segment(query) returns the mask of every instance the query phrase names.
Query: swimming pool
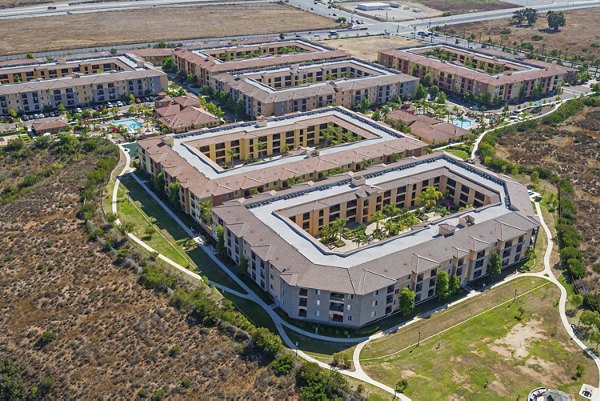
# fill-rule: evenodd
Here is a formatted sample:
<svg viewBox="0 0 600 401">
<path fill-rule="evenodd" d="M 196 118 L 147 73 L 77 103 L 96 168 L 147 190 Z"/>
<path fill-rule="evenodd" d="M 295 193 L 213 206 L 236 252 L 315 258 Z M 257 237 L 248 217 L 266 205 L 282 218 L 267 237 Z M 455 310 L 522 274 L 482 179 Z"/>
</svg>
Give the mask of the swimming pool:
<svg viewBox="0 0 600 401">
<path fill-rule="evenodd" d="M 463 118 L 462 122 L 460 118 L 454 118 L 452 122 L 452 124 L 459 127 L 464 129 L 468 129 L 472 124 L 472 121 L 466 118 Z"/>
<path fill-rule="evenodd" d="M 136 132 L 139 129 L 143 128 L 143 126 L 138 120 L 134 119 L 126 119 L 122 120 L 116 121 L 111 124 L 114 126 L 126 126 L 129 132 L 132 133 Z"/>
</svg>

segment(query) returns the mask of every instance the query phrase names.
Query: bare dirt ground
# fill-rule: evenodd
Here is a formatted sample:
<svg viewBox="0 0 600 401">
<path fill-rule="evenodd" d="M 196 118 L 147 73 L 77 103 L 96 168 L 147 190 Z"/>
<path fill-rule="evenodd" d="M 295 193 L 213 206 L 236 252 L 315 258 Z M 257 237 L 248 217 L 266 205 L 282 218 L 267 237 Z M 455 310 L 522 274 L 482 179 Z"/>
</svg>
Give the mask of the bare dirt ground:
<svg viewBox="0 0 600 401">
<path fill-rule="evenodd" d="M 573 183 L 577 196 L 575 200 L 578 210 L 578 221 L 577 226 L 583 237 L 581 249 L 588 267 L 600 261 L 600 238 L 598 228 L 600 224 L 600 123 L 600 109 L 587 108 L 555 128 L 542 125 L 533 133 L 516 133 L 503 136 L 498 142 L 499 155 L 524 166 L 535 167 L 540 164 L 568 179 Z M 589 291 L 600 291 L 600 274 L 592 273 L 583 280 Z"/>
<path fill-rule="evenodd" d="M 9 54 L 92 47 L 105 45 L 179 40 L 186 39 L 274 33 L 316 29 L 325 29 L 337 26 L 332 20 L 312 14 L 287 6 L 275 4 L 251 4 L 246 6 L 232 5 L 148 9 L 68 15 L 64 16 L 1 20 L 0 29 L 0 54 Z M 24 35 L 23 32 L 43 32 L 43 35 Z M 164 24 L 168 15 L 168 24 Z"/>
<path fill-rule="evenodd" d="M 55 383 L 47 399 L 135 399 L 145 393 L 146 398 L 162 389 L 168 399 L 295 399 L 294 380 L 289 377 L 278 378 L 251 356 L 240 356 L 239 345 L 230 336 L 187 320 L 185 315 L 170 307 L 166 298 L 157 295 L 139 285 L 135 273 L 113 264 L 113 258 L 102 251 L 97 243 L 88 241 L 81 222 L 74 216 L 80 204 L 79 193 L 95 161 L 85 157 L 40 183 L 21 198 L 0 208 L 0 359 L 8 358 L 26 370 L 30 386 L 39 382 L 42 377 L 49 378 Z M 35 346 L 36 339 L 44 330 L 56 334 L 56 339 L 41 349 Z M 11 165 L 15 168 L 31 167 L 16 159 L 0 160 L 0 166 Z M 35 159 L 41 162 L 48 162 L 47 157 Z"/>
<path fill-rule="evenodd" d="M 376 61 L 378 51 L 381 50 L 393 48 L 403 48 L 421 44 L 421 42 L 415 41 L 399 36 L 392 36 L 387 38 L 382 35 L 380 36 L 375 36 L 339 39 L 328 40 L 320 41 L 325 45 L 339 49 L 347 52 L 354 56 L 371 61 Z"/>
<path fill-rule="evenodd" d="M 600 8 L 585 9 L 565 12 L 566 20 L 566 26 L 556 33 L 549 32 L 545 14 L 539 15 L 536 23 L 531 27 L 514 26 L 511 19 L 504 19 L 465 24 L 454 25 L 448 28 L 448 32 L 453 32 L 459 36 L 473 34 L 478 41 L 481 36 L 482 41 L 486 41 L 491 38 L 493 42 L 514 48 L 514 43 L 521 44 L 521 42 L 531 43 L 535 47 L 541 50 L 544 46 L 546 51 L 552 51 L 561 52 L 562 56 L 575 53 L 583 55 L 590 54 L 599 54 L 600 40 L 600 28 L 598 24 L 600 17 Z M 508 29 L 505 34 L 501 34 L 502 29 Z M 532 39 L 535 35 L 540 36 Z"/>
<path fill-rule="evenodd" d="M 429 8 L 443 12 L 448 12 L 454 15 L 472 12 L 487 11 L 517 7 L 513 4 L 497 0 L 412 0 L 409 4 L 413 4 L 422 5 Z M 401 1 L 396 1 L 404 6 L 405 3 Z M 378 0 L 372 0 L 376 2 Z"/>
</svg>

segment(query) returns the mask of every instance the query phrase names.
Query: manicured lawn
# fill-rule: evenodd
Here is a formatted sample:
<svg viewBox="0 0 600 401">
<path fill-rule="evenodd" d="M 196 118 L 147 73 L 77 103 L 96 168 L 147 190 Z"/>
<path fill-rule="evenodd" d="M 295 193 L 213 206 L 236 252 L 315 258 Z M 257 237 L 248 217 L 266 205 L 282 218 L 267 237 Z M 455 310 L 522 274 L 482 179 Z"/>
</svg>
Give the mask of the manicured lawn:
<svg viewBox="0 0 600 401">
<path fill-rule="evenodd" d="M 277 330 L 273 321 L 263 308 L 254 302 L 236 296 L 224 291 L 223 296 L 232 301 L 239 310 L 245 315 L 248 320 L 258 327 L 264 327 L 270 329 L 273 333 L 277 333 Z"/>
<path fill-rule="evenodd" d="M 460 149 L 450 148 L 446 148 L 445 151 L 463 159 L 467 159 L 470 158 L 470 154 L 469 154 L 465 151 Z"/>
<path fill-rule="evenodd" d="M 289 329 L 285 329 L 285 330 L 289 337 L 294 343 L 298 343 L 298 348 L 313 357 L 325 363 L 331 363 L 332 360 L 331 355 L 338 352 L 346 352 L 351 357 L 354 349 L 354 345 L 349 343 L 340 343 L 324 341 L 308 337 L 297 333 Z"/>
<path fill-rule="evenodd" d="M 177 263 L 199 274 L 207 276 L 211 280 L 238 291 L 244 292 L 232 279 L 217 266 L 196 243 L 192 241 L 186 233 L 146 192 L 132 177 L 124 176 L 119 190 L 117 210 L 121 221 L 131 221 L 135 227 L 133 233 L 157 251 L 163 254 Z M 154 218 L 153 223 L 156 232 L 149 237 L 144 231 L 151 221 L 150 217 Z"/>
<path fill-rule="evenodd" d="M 524 277 L 508 283 L 397 332 L 367 345 L 361 355 L 361 363 L 366 372 L 373 378 L 392 386 L 402 377 L 408 381 L 407 395 L 415 400 L 449 399 L 488 400 L 523 399 L 531 389 L 541 385 L 576 394 L 582 382 L 596 383 L 598 379 L 595 367 L 572 342 L 560 322 L 557 306 L 559 289 L 544 279 Z M 572 380 L 578 364 L 584 365 L 586 369 L 583 379 Z M 420 333 L 420 346 L 415 346 Z M 514 302 L 515 288 L 519 294 Z"/>
</svg>

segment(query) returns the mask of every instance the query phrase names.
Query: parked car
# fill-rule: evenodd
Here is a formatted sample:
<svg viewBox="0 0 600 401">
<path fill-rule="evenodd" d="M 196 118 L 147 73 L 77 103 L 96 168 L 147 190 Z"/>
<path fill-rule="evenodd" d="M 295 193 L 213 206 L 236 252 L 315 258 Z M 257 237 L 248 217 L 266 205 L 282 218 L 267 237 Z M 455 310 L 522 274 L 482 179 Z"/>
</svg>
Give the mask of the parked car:
<svg viewBox="0 0 600 401">
<path fill-rule="evenodd" d="M 27 115 L 23 115 L 22 118 L 23 121 L 28 121 L 29 119 L 29 117 Z"/>
<path fill-rule="evenodd" d="M 80 108 L 76 108 L 76 113 L 82 113 L 82 109 Z"/>
<path fill-rule="evenodd" d="M 119 101 L 118 100 L 116 104 L 118 107 L 122 107 L 124 105 L 123 102 Z"/>
<path fill-rule="evenodd" d="M 45 115 L 42 113 L 40 113 L 39 116 L 40 119 L 45 118 Z"/>
<path fill-rule="evenodd" d="M 427 33 L 422 31 L 420 31 L 416 34 L 419 36 L 420 36 L 424 37 L 427 36 Z"/>
<path fill-rule="evenodd" d="M 112 102 L 108 102 L 107 105 L 107 107 L 112 108 L 113 106 Z"/>
</svg>

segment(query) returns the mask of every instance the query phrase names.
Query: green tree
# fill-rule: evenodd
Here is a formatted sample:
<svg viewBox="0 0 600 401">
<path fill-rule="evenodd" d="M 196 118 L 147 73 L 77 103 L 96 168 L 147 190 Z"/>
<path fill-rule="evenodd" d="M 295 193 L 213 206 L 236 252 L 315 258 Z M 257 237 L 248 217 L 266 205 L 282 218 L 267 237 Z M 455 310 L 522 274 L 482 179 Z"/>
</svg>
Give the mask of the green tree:
<svg viewBox="0 0 600 401">
<path fill-rule="evenodd" d="M 449 289 L 451 294 L 456 294 L 460 289 L 460 278 L 455 274 L 453 274 L 450 278 L 449 285 Z"/>
<path fill-rule="evenodd" d="M 271 362 L 270 366 L 276 375 L 280 376 L 287 375 L 293 369 L 294 365 L 294 357 L 288 352 L 280 352 L 275 359 Z"/>
<path fill-rule="evenodd" d="M 62 115 L 64 115 L 66 113 L 66 109 L 63 103 L 59 103 L 57 107 L 57 111 Z"/>
<path fill-rule="evenodd" d="M 548 26 L 555 32 L 556 32 L 561 28 L 559 27 L 564 27 L 566 24 L 566 19 L 564 13 L 561 11 L 555 12 L 557 11 L 548 11 L 546 15 Z"/>
<path fill-rule="evenodd" d="M 224 229 L 222 225 L 218 225 L 216 231 L 217 229 L 217 239 L 216 250 L 219 255 L 224 256 L 225 252 L 225 246 Z"/>
<path fill-rule="evenodd" d="M 282 41 L 285 37 L 285 34 L 284 33 L 280 33 L 279 36 L 279 37 Z"/>
<path fill-rule="evenodd" d="M 498 253 L 497 252 L 493 252 L 490 257 L 487 270 L 488 274 L 492 276 L 495 276 L 500 274 L 502 269 L 502 261 Z"/>
<path fill-rule="evenodd" d="M 442 104 L 446 104 L 447 98 L 445 92 L 440 92 L 436 100 L 436 103 Z"/>
<path fill-rule="evenodd" d="M 595 349 L 597 350 L 600 343 L 600 331 L 594 331 L 589 334 L 589 340 L 593 343 L 595 344 Z"/>
<path fill-rule="evenodd" d="M 449 286 L 449 279 L 448 275 L 446 271 L 442 270 L 437 274 L 436 281 L 436 296 L 442 300 L 447 299 L 451 292 Z"/>
<path fill-rule="evenodd" d="M 33 59 L 35 58 L 33 54 L 31 53 L 27 53 L 26 55 L 27 59 Z"/>
<path fill-rule="evenodd" d="M 332 224 L 332 226 L 339 237 L 340 241 L 342 239 L 342 235 L 343 231 L 347 224 L 348 220 L 343 218 L 337 218 Z"/>
<path fill-rule="evenodd" d="M 426 88 L 421 84 L 419 84 L 416 91 L 415 96 L 415 100 L 417 100 L 426 99 L 428 95 Z"/>
<path fill-rule="evenodd" d="M 584 262 L 580 259 L 573 259 L 575 258 L 567 260 L 567 265 L 570 272 L 573 276 L 574 277 L 579 279 L 584 277 L 587 274 Z"/>
<path fill-rule="evenodd" d="M 577 310 L 583 303 L 584 299 L 582 295 L 576 294 L 571 297 L 570 302 Z"/>
<path fill-rule="evenodd" d="M 181 186 L 179 182 L 175 181 L 176 182 L 173 182 L 168 185 L 167 194 L 170 203 L 177 208 L 180 207 L 180 190 Z"/>
<path fill-rule="evenodd" d="M 531 174 L 531 181 L 535 188 L 539 185 L 540 181 L 539 173 L 537 171 L 533 171 Z"/>
<path fill-rule="evenodd" d="M 9 108 L 8 112 L 9 116 L 10 116 L 14 119 L 15 118 L 17 118 L 17 113 L 15 109 L 13 108 Z"/>
<path fill-rule="evenodd" d="M 257 328 L 253 333 L 253 342 L 256 347 L 271 357 L 274 357 L 283 347 L 282 341 L 280 337 L 272 332 L 266 328 Z"/>
<path fill-rule="evenodd" d="M 117 54 L 117 52 L 118 52 L 116 48 L 111 48 L 110 50 L 110 54 L 113 55 Z"/>
<path fill-rule="evenodd" d="M 414 309 L 415 296 L 415 292 L 409 288 L 405 286 L 400 293 L 399 300 L 399 309 L 403 316 L 406 316 L 411 313 Z"/>
<path fill-rule="evenodd" d="M 422 190 L 418 198 L 418 204 L 426 208 L 424 209 L 431 210 L 437 205 L 437 201 L 444 195 L 434 186 L 429 186 Z"/>
<path fill-rule="evenodd" d="M 162 62 L 162 67 L 163 71 L 168 72 L 175 72 L 176 68 L 176 66 L 174 60 L 172 56 L 167 56 L 169 57 L 164 58 Z"/>
<path fill-rule="evenodd" d="M 579 320 L 580 323 L 585 326 L 588 330 L 592 328 L 592 327 L 596 327 L 600 326 L 600 315 L 596 312 L 589 310 L 584 310 L 581 314 Z"/>
<path fill-rule="evenodd" d="M 376 223 L 376 229 L 379 230 L 379 227 L 380 221 L 384 219 L 385 217 L 385 215 L 380 211 L 376 211 L 371 217 L 371 221 Z"/>
</svg>

